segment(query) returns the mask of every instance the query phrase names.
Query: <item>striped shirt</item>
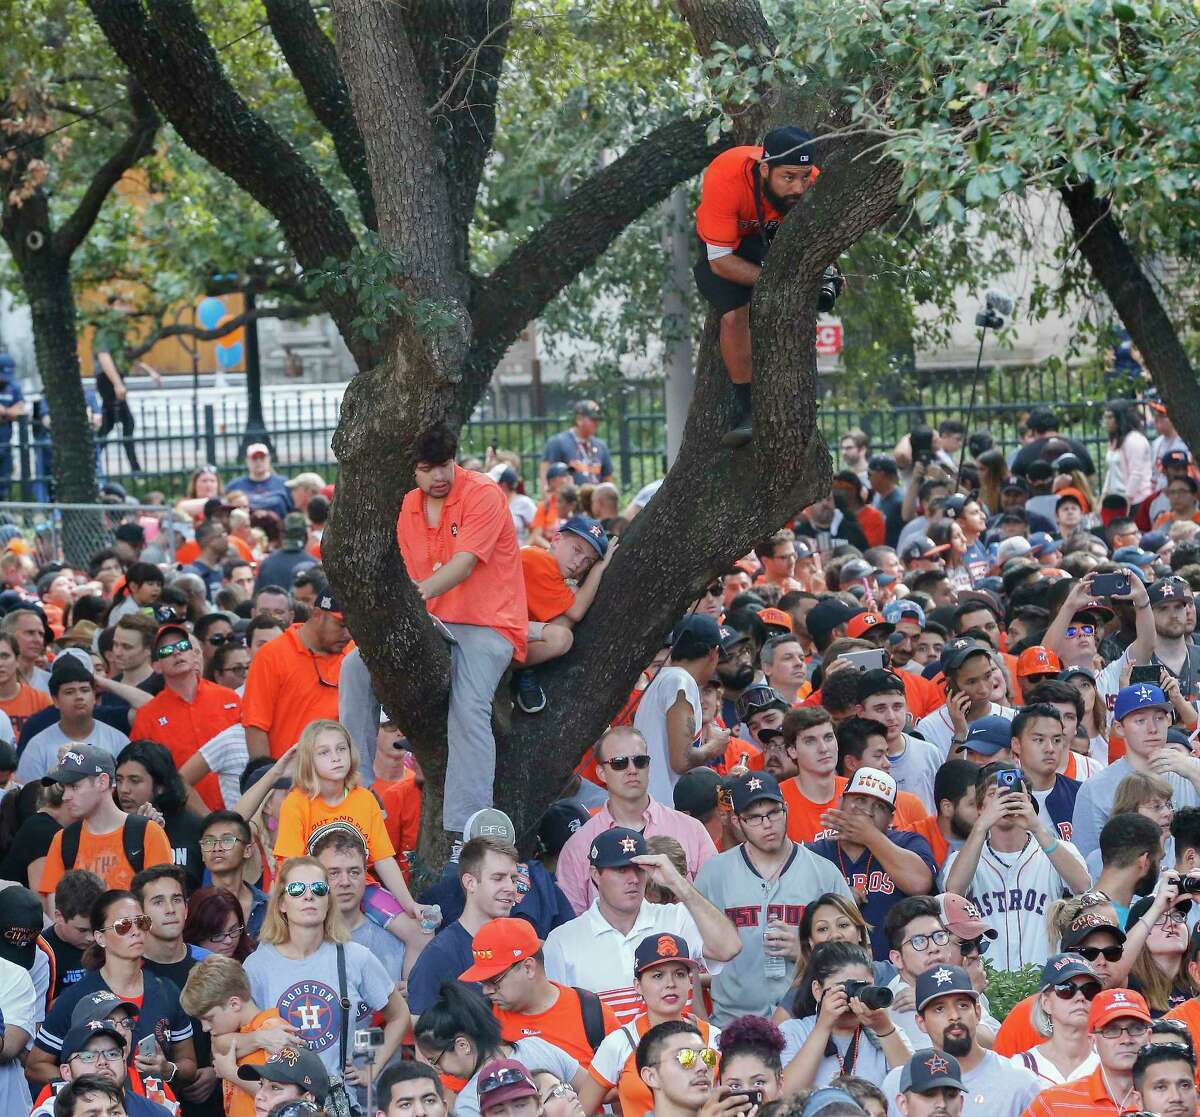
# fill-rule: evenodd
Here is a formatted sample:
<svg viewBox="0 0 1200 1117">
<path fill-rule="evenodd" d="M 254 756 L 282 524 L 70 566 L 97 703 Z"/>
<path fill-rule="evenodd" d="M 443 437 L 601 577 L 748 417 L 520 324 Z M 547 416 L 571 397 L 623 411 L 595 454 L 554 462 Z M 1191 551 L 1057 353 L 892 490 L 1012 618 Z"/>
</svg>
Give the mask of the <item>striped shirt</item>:
<svg viewBox="0 0 1200 1117">
<path fill-rule="evenodd" d="M 1087 1077 L 1067 1084 L 1046 1089 L 1035 1098 L 1022 1117 L 1118 1117 L 1122 1109 L 1109 1095 L 1103 1076 L 1102 1067 L 1098 1067 Z"/>
</svg>

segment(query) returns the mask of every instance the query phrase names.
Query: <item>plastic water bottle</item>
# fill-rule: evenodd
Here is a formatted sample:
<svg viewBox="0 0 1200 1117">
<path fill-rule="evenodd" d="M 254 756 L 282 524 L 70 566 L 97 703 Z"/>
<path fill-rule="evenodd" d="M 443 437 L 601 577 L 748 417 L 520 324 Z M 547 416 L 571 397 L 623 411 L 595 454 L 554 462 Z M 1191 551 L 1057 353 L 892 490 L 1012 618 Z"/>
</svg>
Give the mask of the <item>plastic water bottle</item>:
<svg viewBox="0 0 1200 1117">
<path fill-rule="evenodd" d="M 432 935 L 436 932 L 442 921 L 442 913 L 439 905 L 424 905 L 421 910 L 420 926 L 423 933 Z"/>
<path fill-rule="evenodd" d="M 764 976 L 768 979 L 786 978 L 788 971 L 788 960 L 781 955 L 771 954 L 766 938 L 767 934 L 767 927 L 763 931 L 764 945 Z"/>
</svg>

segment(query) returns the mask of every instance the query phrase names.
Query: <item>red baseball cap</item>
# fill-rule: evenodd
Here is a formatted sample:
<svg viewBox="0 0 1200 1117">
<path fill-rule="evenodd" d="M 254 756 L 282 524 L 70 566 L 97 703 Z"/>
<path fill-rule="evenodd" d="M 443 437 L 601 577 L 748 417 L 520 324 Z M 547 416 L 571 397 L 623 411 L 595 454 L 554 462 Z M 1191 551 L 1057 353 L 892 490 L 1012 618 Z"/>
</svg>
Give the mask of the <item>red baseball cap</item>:
<svg viewBox="0 0 1200 1117">
<path fill-rule="evenodd" d="M 491 920 L 472 939 L 473 965 L 460 975 L 460 980 L 480 982 L 492 979 L 519 962 L 536 954 L 542 945 L 532 925 L 522 918 L 504 917 Z"/>
<path fill-rule="evenodd" d="M 539 1092 L 528 1069 L 520 1061 L 508 1059 L 498 1059 L 485 1064 L 479 1072 L 477 1080 L 477 1093 L 480 1112 L 485 1113 L 490 1109 L 503 1103 L 527 1097 L 539 1097 Z"/>
<path fill-rule="evenodd" d="M 868 631 L 878 629 L 889 633 L 894 630 L 894 625 L 884 620 L 882 613 L 867 611 L 858 614 L 851 618 L 847 625 L 847 635 L 852 638 L 860 638 Z"/>
<path fill-rule="evenodd" d="M 1017 674 L 1019 678 L 1031 675 L 1057 673 L 1062 670 L 1062 663 L 1058 656 L 1052 650 L 1040 645 L 1027 648 L 1019 656 L 1017 662 Z"/>
<path fill-rule="evenodd" d="M 1122 1018 L 1134 1018 L 1151 1024 L 1151 1018 L 1146 1002 L 1141 994 L 1126 988 L 1102 990 L 1092 1001 L 1088 1019 L 1088 1029 L 1092 1032 L 1098 1031 L 1114 1020 Z"/>
</svg>

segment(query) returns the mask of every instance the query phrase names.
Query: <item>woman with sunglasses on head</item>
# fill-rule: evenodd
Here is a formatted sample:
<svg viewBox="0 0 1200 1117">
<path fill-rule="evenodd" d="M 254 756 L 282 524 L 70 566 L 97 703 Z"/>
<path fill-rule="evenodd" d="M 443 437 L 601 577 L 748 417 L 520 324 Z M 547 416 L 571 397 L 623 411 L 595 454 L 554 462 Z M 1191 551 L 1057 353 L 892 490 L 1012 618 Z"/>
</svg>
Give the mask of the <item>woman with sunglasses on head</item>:
<svg viewBox="0 0 1200 1117">
<path fill-rule="evenodd" d="M 130 1043 L 130 1050 L 136 1052 L 138 1042 L 151 1036 L 156 1042 L 152 1056 L 134 1055 L 133 1064 L 143 1077 L 152 1076 L 170 1084 L 176 1092 L 195 1078 L 197 1066 L 192 1027 L 179 1002 L 179 990 L 174 983 L 142 968 L 146 936 L 150 922 L 132 893 L 122 890 L 107 890 L 94 902 L 89 917 L 94 942 L 84 951 L 83 966 L 89 971 L 79 982 L 66 986 L 45 1018 L 27 1058 L 25 1072 L 31 1083 L 47 1083 L 57 1078 L 62 1044 L 73 1023 L 73 1011 L 82 999 L 99 991 L 108 991 L 139 1008 Z"/>
<path fill-rule="evenodd" d="M 189 890 L 199 887 L 203 877 L 204 868 L 199 847 L 203 818 L 187 808 L 187 789 L 166 747 L 151 740 L 134 740 L 117 755 L 116 789 L 115 795 L 119 808 L 134 815 L 146 804 L 151 804 L 162 816 L 162 823 L 175 857 L 175 863 L 187 873 Z"/>
<path fill-rule="evenodd" d="M 236 896 L 226 888 L 206 887 L 195 890 L 188 899 L 187 914 L 182 933 L 185 942 L 213 953 L 220 953 L 243 963 L 256 946 L 247 931 L 243 910 Z"/>
<path fill-rule="evenodd" d="M 325 868 L 312 857 L 293 857 L 284 861 L 273 885 L 257 949 L 247 958 L 244 966 L 255 1002 L 264 1008 L 276 1007 L 282 1018 L 297 1027 L 297 1038 L 320 1055 L 329 1075 L 343 1077 L 349 1090 L 367 1085 L 363 1058 L 352 1059 L 354 1029 L 366 1026 L 373 1012 L 383 1012 L 384 1043 L 374 1052 L 374 1073 L 378 1073 L 397 1050 L 412 1020 L 405 999 L 378 959 L 360 944 L 353 942 L 331 896 Z M 343 1020 L 343 1000 L 364 1010 L 362 1018 Z M 254 1048 L 253 1040 L 242 1050 L 235 1036 L 235 1052 L 239 1058 Z"/>
<path fill-rule="evenodd" d="M 466 1080 L 451 1105 L 456 1117 L 479 1117 L 480 1070 L 495 1059 L 516 1059 L 526 1065 L 546 1068 L 581 1095 L 590 1079 L 576 1059 L 539 1037 L 527 1037 L 511 1043 L 502 1040 L 500 1025 L 493 1013 L 489 1002 L 475 986 L 447 980 L 433 1004 L 423 1012 L 413 1027 L 417 1057 L 437 1069 L 442 1076 Z"/>
<path fill-rule="evenodd" d="M 1084 1077 L 1092 1072 L 1099 1063 L 1088 1030 L 1088 1016 L 1092 1000 L 1101 989 L 1100 981 L 1091 965 L 1079 954 L 1061 953 L 1048 958 L 1042 971 L 1040 992 L 1035 995 L 1032 1008 L 1032 1026 L 1045 1040 L 1029 1050 L 1021 1052 L 1013 1058 L 1039 1076 L 1043 1089 Z"/>
<path fill-rule="evenodd" d="M 1155 905 L 1153 897 L 1143 897 L 1131 906 L 1127 923 L 1128 930 L 1140 921 L 1148 930 L 1145 945 L 1137 954 L 1132 964 L 1130 985 L 1143 993 L 1153 1017 L 1158 1017 L 1186 1002 L 1196 991 L 1184 961 L 1188 945 L 1188 917 L 1193 901 L 1186 897 L 1177 898 L 1172 905 L 1161 908 Z"/>
</svg>

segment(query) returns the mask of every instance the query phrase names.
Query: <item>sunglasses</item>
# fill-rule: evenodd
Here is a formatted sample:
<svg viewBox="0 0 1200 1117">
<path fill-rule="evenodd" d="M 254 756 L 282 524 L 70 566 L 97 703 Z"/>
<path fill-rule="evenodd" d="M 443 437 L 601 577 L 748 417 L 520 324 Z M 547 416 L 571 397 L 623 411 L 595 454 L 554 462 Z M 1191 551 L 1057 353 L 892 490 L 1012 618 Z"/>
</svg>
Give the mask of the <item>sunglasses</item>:
<svg viewBox="0 0 1200 1117">
<path fill-rule="evenodd" d="M 218 633 L 209 637 L 206 642 L 213 647 L 220 647 L 227 644 L 237 647 L 243 647 L 247 646 L 247 642 L 244 636 L 239 634 L 233 633 L 226 634 L 222 633 Z"/>
<path fill-rule="evenodd" d="M 962 954 L 966 957 L 977 955 L 981 956 L 986 953 L 990 945 L 990 941 L 984 935 L 977 938 L 969 940 L 960 940 L 959 944 Z"/>
<path fill-rule="evenodd" d="M 191 650 L 192 646 L 190 639 L 185 638 L 181 640 L 169 643 L 161 644 L 155 649 L 154 656 L 154 660 L 163 660 L 178 652 L 185 652 Z"/>
<path fill-rule="evenodd" d="M 116 920 L 109 930 L 120 936 L 128 935 L 135 927 L 139 930 L 146 931 L 151 927 L 151 919 L 143 914 L 135 917 L 124 917 Z"/>
<path fill-rule="evenodd" d="M 1102 955 L 1109 963 L 1115 963 L 1123 958 L 1123 946 L 1118 945 L 1103 947 L 1079 947 L 1074 951 L 1090 962 L 1096 961 Z"/>
<path fill-rule="evenodd" d="M 543 1104 L 551 1100 L 569 1096 L 576 1096 L 576 1092 L 570 1084 L 564 1083 L 558 1083 L 547 1092 L 542 1098 Z"/>
<path fill-rule="evenodd" d="M 1096 629 L 1094 625 L 1087 624 L 1067 626 L 1065 634 L 1069 638 L 1075 638 L 1078 636 L 1094 636 Z"/>
<path fill-rule="evenodd" d="M 527 1084 L 532 1087 L 534 1086 L 530 1079 L 522 1072 L 513 1068 L 503 1068 L 479 1080 L 478 1086 L 478 1096 L 482 1100 L 485 1094 L 502 1087 L 520 1084 Z"/>
<path fill-rule="evenodd" d="M 677 1051 L 674 1056 L 679 1065 L 686 1070 L 695 1066 L 698 1059 L 709 1069 L 715 1067 L 718 1057 L 717 1053 L 713 1048 L 706 1047 L 698 1050 L 687 1048 Z"/>
<path fill-rule="evenodd" d="M 1068 1001 L 1074 998 L 1077 994 L 1082 995 L 1085 1001 L 1091 1002 L 1101 990 L 1101 986 L 1098 982 L 1088 981 L 1080 984 L 1076 984 L 1069 982 L 1056 983 L 1050 987 L 1058 998 Z"/>
<path fill-rule="evenodd" d="M 722 583 L 718 582 L 708 585 L 705 592 L 708 596 L 717 597 L 723 596 L 723 588 Z"/>
<path fill-rule="evenodd" d="M 636 770 L 645 770 L 650 766 L 651 758 L 645 754 L 633 756 L 620 756 L 614 757 L 604 762 L 615 771 L 619 772 L 627 769 L 631 762 Z"/>
<path fill-rule="evenodd" d="M 312 895 L 319 898 L 327 896 L 329 892 L 329 887 L 327 883 L 322 881 L 309 882 L 298 881 L 288 883 L 285 887 L 286 895 L 293 897 L 299 897 L 304 896 L 306 892 L 311 891 Z"/>
</svg>

